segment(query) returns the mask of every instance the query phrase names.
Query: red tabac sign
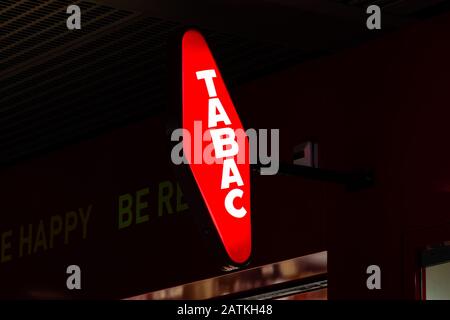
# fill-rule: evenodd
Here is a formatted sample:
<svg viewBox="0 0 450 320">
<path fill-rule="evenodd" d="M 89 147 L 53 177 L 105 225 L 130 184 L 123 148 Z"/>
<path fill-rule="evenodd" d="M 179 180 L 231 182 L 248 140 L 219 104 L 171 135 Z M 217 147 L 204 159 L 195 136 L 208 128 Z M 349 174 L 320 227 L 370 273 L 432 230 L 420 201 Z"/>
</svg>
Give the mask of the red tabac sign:
<svg viewBox="0 0 450 320">
<path fill-rule="evenodd" d="M 184 131 L 190 134 L 183 137 L 183 147 L 184 153 L 211 217 L 227 253 L 233 262 L 239 264 L 245 263 L 249 258 L 251 250 L 250 187 L 250 171 L 248 149 L 248 139 L 243 130 L 242 125 L 212 54 L 203 36 L 197 30 L 188 30 L 182 38 L 182 93 L 183 127 Z"/>
</svg>

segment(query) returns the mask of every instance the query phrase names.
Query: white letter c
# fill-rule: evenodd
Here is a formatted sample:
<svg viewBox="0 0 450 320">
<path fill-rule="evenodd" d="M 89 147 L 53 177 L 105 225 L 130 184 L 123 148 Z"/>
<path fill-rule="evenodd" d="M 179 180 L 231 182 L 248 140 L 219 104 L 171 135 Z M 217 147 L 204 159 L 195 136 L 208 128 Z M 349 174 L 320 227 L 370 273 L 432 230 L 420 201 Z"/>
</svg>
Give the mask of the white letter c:
<svg viewBox="0 0 450 320">
<path fill-rule="evenodd" d="M 236 218 L 243 218 L 246 214 L 247 212 L 245 208 L 241 206 L 240 210 L 235 208 L 233 203 L 235 198 L 237 197 L 242 198 L 243 192 L 241 189 L 232 189 L 227 195 L 225 199 L 225 207 L 229 214 Z"/>
</svg>

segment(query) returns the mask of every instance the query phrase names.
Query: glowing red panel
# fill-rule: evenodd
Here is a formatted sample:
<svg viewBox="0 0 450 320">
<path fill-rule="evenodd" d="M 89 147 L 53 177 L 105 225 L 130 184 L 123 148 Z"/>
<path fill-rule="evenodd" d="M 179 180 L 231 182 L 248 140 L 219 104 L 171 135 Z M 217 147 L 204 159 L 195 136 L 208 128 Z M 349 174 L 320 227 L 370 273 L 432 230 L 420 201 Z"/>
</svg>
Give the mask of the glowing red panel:
<svg viewBox="0 0 450 320">
<path fill-rule="evenodd" d="M 244 134 L 239 139 L 236 130 L 243 132 L 243 127 L 212 54 L 203 36 L 197 30 L 189 30 L 184 35 L 182 41 L 182 82 L 183 128 L 190 132 L 183 137 L 183 147 L 185 156 L 189 161 L 191 170 L 219 235 L 229 257 L 234 263 L 241 264 L 248 260 L 251 252 L 250 184 L 250 172 L 248 148 L 248 137 Z M 203 141 L 199 136 L 206 137 L 210 141 Z M 205 155 L 212 155 L 212 158 L 206 158 Z"/>
</svg>

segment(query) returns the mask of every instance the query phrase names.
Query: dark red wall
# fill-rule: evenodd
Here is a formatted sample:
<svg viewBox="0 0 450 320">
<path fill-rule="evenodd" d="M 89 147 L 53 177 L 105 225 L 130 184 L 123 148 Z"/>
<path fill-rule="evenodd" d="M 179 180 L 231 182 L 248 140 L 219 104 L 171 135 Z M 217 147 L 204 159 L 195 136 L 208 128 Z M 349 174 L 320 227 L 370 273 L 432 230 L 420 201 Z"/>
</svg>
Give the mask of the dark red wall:
<svg viewBox="0 0 450 320">
<path fill-rule="evenodd" d="M 308 140 L 319 142 L 320 167 L 335 170 L 374 169 L 377 184 L 369 190 L 350 192 L 332 184 L 308 181 L 298 177 L 273 176 L 253 177 L 252 198 L 254 257 L 251 267 L 328 249 L 329 299 L 413 298 L 417 250 L 424 245 L 450 239 L 450 155 L 447 129 L 450 113 L 448 109 L 450 58 L 450 16 L 444 16 L 383 37 L 357 48 L 349 49 L 336 55 L 318 59 L 245 85 L 234 92 L 236 106 L 246 128 L 280 128 L 282 161 L 291 161 L 293 145 Z M 191 253 L 189 243 L 200 246 L 200 236 L 194 231 L 190 216 L 170 216 L 153 224 L 118 233 L 116 229 L 115 202 L 120 194 L 149 186 L 153 188 L 163 179 L 176 179 L 168 163 L 169 146 L 162 142 L 166 137 L 160 119 L 150 119 L 139 124 L 60 151 L 0 172 L 0 181 L 6 187 L 1 196 L 2 210 L 8 214 L 0 226 L 2 232 L 19 224 L 33 222 L 91 202 L 102 208 L 96 214 L 90 239 L 75 246 L 63 247 L 0 266 L 0 276 L 8 281 L 2 282 L 19 297 L 29 297 L 31 285 L 52 297 L 64 297 L 65 265 L 82 261 L 88 268 L 93 286 L 85 290 L 82 297 L 124 297 L 221 274 L 203 247 Z M 366 267 L 372 264 L 380 265 L 382 272 L 382 291 L 369 291 L 366 287 Z M 11 296 L 10 292 L 0 292 L 4 296 Z"/>
<path fill-rule="evenodd" d="M 450 32 L 450 16 L 446 15 L 379 38 L 360 47 L 349 49 L 336 55 L 315 60 L 273 76 L 265 78 L 241 88 L 237 99 L 247 126 L 281 128 L 282 154 L 287 161 L 296 143 L 312 139 L 319 143 L 320 167 L 339 170 L 375 169 L 376 185 L 371 190 L 347 193 L 337 202 L 338 210 L 326 213 L 326 235 L 329 254 L 328 266 L 329 276 L 329 298 L 414 298 L 413 273 L 417 264 L 415 257 L 420 246 L 450 238 L 450 124 L 450 59 L 450 46 L 448 39 Z M 366 267 L 371 264 L 380 265 L 382 273 L 382 290 L 369 291 L 366 287 Z M 304 197 L 299 190 L 297 198 L 300 203 Z M 284 190 L 280 189 L 278 197 L 283 197 Z M 300 206 L 297 211 L 302 214 Z"/>
</svg>

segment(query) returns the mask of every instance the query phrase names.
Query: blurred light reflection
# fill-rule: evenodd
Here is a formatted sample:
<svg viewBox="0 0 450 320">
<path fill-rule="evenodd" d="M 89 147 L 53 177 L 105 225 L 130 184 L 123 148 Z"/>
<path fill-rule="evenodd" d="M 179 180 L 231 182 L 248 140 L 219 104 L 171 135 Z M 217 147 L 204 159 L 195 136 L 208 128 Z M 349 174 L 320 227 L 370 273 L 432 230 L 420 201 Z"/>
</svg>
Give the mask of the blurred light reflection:
<svg viewBox="0 0 450 320">
<path fill-rule="evenodd" d="M 126 299 L 129 300 L 168 300 L 178 299 L 189 300 L 208 299 L 241 292 L 295 280 L 306 279 L 314 276 L 327 274 L 327 251 L 317 253 L 308 255 L 272 264 L 259 267 L 231 273 L 221 276 L 191 283 L 136 296 Z M 327 288 L 313 291 L 296 294 L 282 299 L 288 300 L 321 299 L 326 299 L 327 293 Z"/>
</svg>

